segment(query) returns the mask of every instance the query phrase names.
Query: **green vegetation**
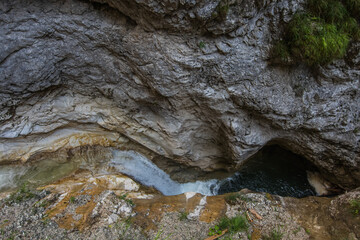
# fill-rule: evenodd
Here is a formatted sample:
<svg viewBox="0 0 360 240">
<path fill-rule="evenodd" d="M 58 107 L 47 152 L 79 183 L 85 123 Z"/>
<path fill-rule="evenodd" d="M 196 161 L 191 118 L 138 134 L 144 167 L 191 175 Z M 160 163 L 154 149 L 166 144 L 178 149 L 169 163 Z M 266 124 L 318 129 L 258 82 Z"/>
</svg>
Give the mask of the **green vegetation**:
<svg viewBox="0 0 360 240">
<path fill-rule="evenodd" d="M 70 203 L 75 203 L 76 199 L 74 196 L 71 196 L 69 200 Z"/>
<path fill-rule="evenodd" d="M 354 215 L 359 215 L 360 211 L 360 198 L 358 199 L 354 199 L 350 201 L 350 206 L 351 210 Z"/>
<path fill-rule="evenodd" d="M 131 226 L 131 220 L 130 222 L 127 218 L 123 223 L 122 221 L 120 225 L 119 222 L 115 223 L 115 226 L 118 230 L 119 228 L 119 234 L 120 238 L 118 239 L 127 239 L 127 235 L 129 235 L 129 229 Z M 109 227 L 111 226 L 110 224 Z"/>
<path fill-rule="evenodd" d="M 360 0 L 307 0 L 306 11 L 302 12 L 296 13 L 286 28 L 283 40 L 279 41 L 274 44 L 271 52 L 271 56 L 274 62 L 280 62 L 284 64 L 288 64 L 297 61 L 301 61 L 311 66 L 318 65 L 323 65 L 328 63 L 335 59 L 341 58 L 345 55 L 349 43 L 351 39 L 356 41 L 360 40 L 359 14 L 360 10 Z"/>
<path fill-rule="evenodd" d="M 179 220 L 182 221 L 189 219 L 188 218 L 188 213 L 185 211 L 181 212 L 179 214 Z"/>
<path fill-rule="evenodd" d="M 354 134 L 356 134 L 360 132 L 360 128 L 355 128 L 353 131 Z"/>
<path fill-rule="evenodd" d="M 240 194 L 238 193 L 232 193 L 230 194 L 225 197 L 225 201 L 230 204 L 235 204 L 238 198 L 239 196 L 240 198 Z"/>
<path fill-rule="evenodd" d="M 280 240 L 282 239 L 284 234 L 278 230 L 274 229 L 273 230 L 269 235 L 266 235 L 262 236 L 262 239 L 265 240 Z"/>
<path fill-rule="evenodd" d="M 46 208 L 49 204 L 50 206 L 50 202 L 49 201 L 45 199 L 46 200 L 40 200 L 36 202 L 33 206 L 36 208 Z"/>
<path fill-rule="evenodd" d="M 270 55 L 272 56 L 274 62 L 285 64 L 291 64 L 292 62 L 291 54 L 290 53 L 289 48 L 285 42 L 286 41 L 276 41 L 272 47 Z"/>
<path fill-rule="evenodd" d="M 212 14 L 212 17 L 217 20 L 220 21 L 224 21 L 226 18 L 230 8 L 230 5 L 229 0 L 221 0 L 217 6 L 215 10 Z"/>
<path fill-rule="evenodd" d="M 228 232 L 231 234 L 241 231 L 247 231 L 249 226 L 249 224 L 245 216 L 241 215 L 239 215 L 232 218 L 225 217 L 221 218 L 219 224 L 209 229 L 209 236 L 220 234 L 221 234 L 223 230 L 228 229 Z"/>
<path fill-rule="evenodd" d="M 241 231 L 245 231 L 248 229 L 249 225 L 247 220 L 245 216 L 241 215 L 239 215 L 232 218 L 223 217 L 220 221 L 219 224 L 219 226 L 221 230 L 228 229 L 230 233 L 233 233 Z"/>
<path fill-rule="evenodd" d="M 165 238 L 161 238 L 161 236 L 163 233 L 162 229 L 160 228 L 157 233 L 154 239 L 154 240 L 158 240 L 162 239 L 165 240 L 169 240 L 172 234 L 170 234 L 166 237 Z"/>
<path fill-rule="evenodd" d="M 265 195 L 266 199 L 270 200 L 271 201 L 275 200 L 274 199 L 273 197 L 270 193 L 266 193 Z"/>
<path fill-rule="evenodd" d="M 359 21 L 360 21 L 360 1 L 358 0 L 343 0 L 342 2 L 349 12 L 351 16 L 352 16 Z"/>
<path fill-rule="evenodd" d="M 125 201 L 128 205 L 133 206 L 135 205 L 132 199 L 127 198 L 127 194 L 123 194 L 119 196 L 118 197 L 118 198 Z"/>
<path fill-rule="evenodd" d="M 202 48 L 200 49 L 205 48 L 206 45 L 205 44 L 203 41 L 200 41 L 199 44 L 199 48 Z"/>
<path fill-rule="evenodd" d="M 296 235 L 301 229 L 299 226 L 297 229 L 293 230 L 293 234 L 295 234 Z"/>
<path fill-rule="evenodd" d="M 19 190 L 18 190 L 10 195 L 8 199 L 6 199 L 6 203 L 8 204 L 15 203 L 19 203 L 26 200 L 33 198 L 36 196 L 29 188 L 27 183 L 24 183 Z"/>
<path fill-rule="evenodd" d="M 356 17 L 359 21 L 360 5 L 360 0 L 348 0 L 344 1 L 334 0 L 307 0 L 307 8 L 311 15 L 323 19 L 326 23 L 331 24 L 337 28 L 341 33 L 346 34 L 351 38 L 353 38 L 356 40 L 360 40 L 360 29 Z"/>
<path fill-rule="evenodd" d="M 42 219 L 41 220 L 41 221 L 43 225 L 47 225 L 50 221 L 50 219 L 46 216 Z"/>
<path fill-rule="evenodd" d="M 229 204 L 231 205 L 236 204 L 236 203 L 238 199 L 245 202 L 249 202 L 252 201 L 251 198 L 249 198 L 242 194 L 238 193 L 232 193 L 230 194 L 225 197 L 225 201 Z"/>
<path fill-rule="evenodd" d="M 209 229 L 209 231 L 208 235 L 211 236 L 218 235 L 222 233 L 222 230 L 219 229 L 221 228 L 217 225 L 215 225 L 215 226 Z"/>
</svg>

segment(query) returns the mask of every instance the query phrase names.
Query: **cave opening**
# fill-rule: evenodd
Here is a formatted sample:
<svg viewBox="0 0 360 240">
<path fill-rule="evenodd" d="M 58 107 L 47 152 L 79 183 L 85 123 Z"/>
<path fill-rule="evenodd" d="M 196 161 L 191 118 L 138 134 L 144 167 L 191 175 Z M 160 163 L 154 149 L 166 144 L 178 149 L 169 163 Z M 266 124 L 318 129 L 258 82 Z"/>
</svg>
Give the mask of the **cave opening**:
<svg viewBox="0 0 360 240">
<path fill-rule="evenodd" d="M 316 195 L 316 192 L 310 184 L 307 177 L 307 171 L 314 171 L 315 167 L 305 158 L 290 151 L 278 145 L 267 145 L 244 163 L 234 175 L 221 181 L 218 191 L 218 194 L 222 194 L 230 192 L 236 192 L 245 188 L 258 192 L 266 192 L 272 194 L 283 196 L 302 197 Z"/>
</svg>

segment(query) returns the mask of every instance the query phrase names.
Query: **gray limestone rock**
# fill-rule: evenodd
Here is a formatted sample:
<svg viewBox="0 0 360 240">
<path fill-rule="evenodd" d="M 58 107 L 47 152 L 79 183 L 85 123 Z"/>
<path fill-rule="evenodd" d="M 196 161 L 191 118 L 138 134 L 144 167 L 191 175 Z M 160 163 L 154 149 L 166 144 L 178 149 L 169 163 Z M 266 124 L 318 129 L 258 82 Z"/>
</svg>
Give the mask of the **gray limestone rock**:
<svg viewBox="0 0 360 240">
<path fill-rule="evenodd" d="M 360 129 L 359 116 L 360 110 L 359 86 L 360 76 L 358 43 L 352 46 L 345 60 L 339 60 L 320 68 L 315 75 L 307 66 L 279 67 L 270 65 L 267 60 L 272 41 L 280 35 L 283 22 L 288 22 L 294 12 L 302 7 L 302 0 L 265 1 L 253 0 L 223 1 L 217 0 L 146 0 L 99 0 L 94 1 L 64 0 L 34 1 L 2 0 L 0 7 L 0 161 L 26 160 L 34 153 L 52 150 L 51 141 L 41 141 L 45 135 L 59 141 L 65 141 L 56 134 L 63 129 L 81 129 L 89 125 L 120 134 L 142 145 L 156 153 L 187 165 L 199 167 L 207 171 L 221 168 L 234 169 L 265 145 L 275 143 L 304 156 L 318 167 L 329 180 L 345 188 L 359 187 L 360 171 Z M 72 140 L 65 146 L 92 144 L 90 139 L 81 142 Z M 228 4 L 228 11 L 219 18 L 219 4 Z M 28 153 L 20 151 L 29 143 L 33 144 Z"/>
</svg>

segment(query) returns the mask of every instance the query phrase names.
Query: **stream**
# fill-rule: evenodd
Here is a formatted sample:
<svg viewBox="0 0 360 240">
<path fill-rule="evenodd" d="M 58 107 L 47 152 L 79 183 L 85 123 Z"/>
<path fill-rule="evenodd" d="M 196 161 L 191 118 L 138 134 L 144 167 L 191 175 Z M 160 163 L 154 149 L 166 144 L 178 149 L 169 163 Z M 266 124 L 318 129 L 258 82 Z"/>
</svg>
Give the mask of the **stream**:
<svg viewBox="0 0 360 240">
<path fill-rule="evenodd" d="M 56 158 L 50 158 L 32 163 L 26 163 L 22 165 L 6 165 L 0 166 L 0 191 L 6 191 L 15 189 L 23 184 L 27 182 L 33 186 L 39 186 L 52 183 L 80 169 L 90 170 L 95 174 L 107 174 L 122 173 L 132 178 L 145 186 L 150 186 L 155 188 L 165 195 L 175 195 L 187 192 L 196 192 L 208 196 L 221 194 L 238 191 L 244 188 L 259 192 L 266 192 L 282 196 L 303 197 L 315 194 L 307 179 L 306 171 L 300 160 L 288 153 L 276 148 L 266 148 L 249 160 L 236 172 L 230 177 L 223 179 L 214 179 L 185 183 L 179 183 L 171 179 L 170 176 L 144 156 L 134 151 L 122 151 L 115 149 L 111 149 L 111 157 L 100 159 L 85 156 L 74 158 L 67 160 Z"/>
</svg>

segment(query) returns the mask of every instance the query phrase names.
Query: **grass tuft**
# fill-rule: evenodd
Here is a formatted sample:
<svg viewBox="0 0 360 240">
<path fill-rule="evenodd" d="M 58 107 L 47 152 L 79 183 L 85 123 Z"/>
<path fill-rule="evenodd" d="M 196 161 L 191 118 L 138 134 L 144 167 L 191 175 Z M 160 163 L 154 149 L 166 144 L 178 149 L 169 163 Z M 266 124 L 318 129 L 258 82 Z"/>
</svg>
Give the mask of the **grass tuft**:
<svg viewBox="0 0 360 240">
<path fill-rule="evenodd" d="M 284 234 L 281 232 L 280 231 L 280 230 L 273 229 L 271 233 L 268 235 L 266 235 L 262 236 L 262 239 L 265 240 L 280 240 L 282 239 Z"/>
<path fill-rule="evenodd" d="M 35 197 L 36 196 L 29 188 L 27 183 L 24 183 L 18 190 L 10 195 L 8 199 L 6 199 L 6 203 L 8 204 L 15 203 L 19 203 L 24 201 Z"/>
<path fill-rule="evenodd" d="M 245 202 L 250 202 L 252 201 L 251 198 L 249 198 L 242 194 L 238 193 L 232 193 L 228 195 L 225 198 L 225 200 L 228 204 L 233 205 L 237 203 L 238 199 Z"/>
<path fill-rule="evenodd" d="M 354 215 L 359 215 L 360 211 L 360 198 L 358 199 L 354 199 L 350 201 L 350 206 L 351 210 Z"/>
<path fill-rule="evenodd" d="M 220 230 L 223 230 L 228 229 L 229 233 L 235 233 L 241 231 L 247 231 L 247 230 L 249 226 L 248 222 L 245 216 L 241 215 L 239 215 L 232 218 L 225 217 L 221 218 L 219 223 L 218 225 Z"/>
<path fill-rule="evenodd" d="M 179 214 L 179 220 L 182 221 L 189 219 L 188 218 L 188 213 L 185 211 L 181 212 Z"/>
</svg>

